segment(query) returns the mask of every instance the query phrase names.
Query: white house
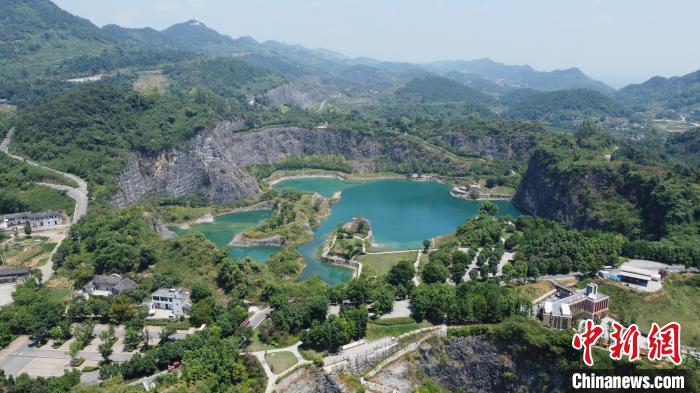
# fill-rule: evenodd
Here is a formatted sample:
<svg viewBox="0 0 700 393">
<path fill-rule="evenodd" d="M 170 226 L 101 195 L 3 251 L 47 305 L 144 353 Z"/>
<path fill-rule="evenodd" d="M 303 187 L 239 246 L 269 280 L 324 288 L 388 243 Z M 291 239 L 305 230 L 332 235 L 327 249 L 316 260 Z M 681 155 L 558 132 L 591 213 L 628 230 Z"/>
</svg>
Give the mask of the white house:
<svg viewBox="0 0 700 393">
<path fill-rule="evenodd" d="M 67 224 L 67 217 L 64 211 L 46 211 L 35 213 L 27 212 L 4 215 L 0 221 L 0 229 L 5 229 L 5 230 L 25 225 L 25 223 L 29 223 L 33 231 L 37 231 L 50 229 Z"/>
<path fill-rule="evenodd" d="M 154 310 L 166 310 L 171 312 L 175 316 L 183 316 L 188 315 L 191 309 L 192 305 L 190 298 L 190 293 L 181 288 L 173 288 L 169 289 L 165 288 L 160 288 L 152 294 L 152 299 L 150 308 Z"/>
</svg>

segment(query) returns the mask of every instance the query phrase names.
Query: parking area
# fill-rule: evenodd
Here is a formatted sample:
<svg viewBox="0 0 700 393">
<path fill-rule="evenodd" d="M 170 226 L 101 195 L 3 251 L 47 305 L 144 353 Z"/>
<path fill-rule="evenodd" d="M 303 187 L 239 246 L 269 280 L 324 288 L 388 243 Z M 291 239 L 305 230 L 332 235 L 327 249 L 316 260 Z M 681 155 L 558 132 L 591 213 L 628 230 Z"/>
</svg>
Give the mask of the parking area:
<svg viewBox="0 0 700 393">
<path fill-rule="evenodd" d="M 54 349 L 52 340 L 37 348 L 28 336 L 20 336 L 0 352 L 0 369 L 4 370 L 5 374 L 17 376 L 25 372 L 32 377 L 46 377 L 63 375 L 64 371 L 70 369 L 70 359 L 68 351 L 73 339 L 69 340 Z M 98 336 L 100 332 L 108 329 L 108 325 L 100 324 L 95 326 L 95 337 L 78 355 L 86 360 L 77 369 L 81 369 L 88 366 L 96 366 L 103 360 L 98 349 L 101 342 Z M 113 362 L 122 362 L 131 358 L 135 352 L 125 352 L 123 342 L 125 330 L 123 326 L 116 326 L 114 335 L 117 339 L 113 345 L 113 353 L 110 358 Z M 149 344 L 154 345 L 158 344 L 163 327 L 157 326 L 146 326 L 149 337 Z M 178 341 L 195 332 L 195 327 L 187 330 L 179 330 L 169 337 Z"/>
<path fill-rule="evenodd" d="M 10 304 L 12 301 L 12 295 L 14 292 L 16 287 L 16 283 L 5 283 L 0 285 L 0 307 Z"/>
</svg>

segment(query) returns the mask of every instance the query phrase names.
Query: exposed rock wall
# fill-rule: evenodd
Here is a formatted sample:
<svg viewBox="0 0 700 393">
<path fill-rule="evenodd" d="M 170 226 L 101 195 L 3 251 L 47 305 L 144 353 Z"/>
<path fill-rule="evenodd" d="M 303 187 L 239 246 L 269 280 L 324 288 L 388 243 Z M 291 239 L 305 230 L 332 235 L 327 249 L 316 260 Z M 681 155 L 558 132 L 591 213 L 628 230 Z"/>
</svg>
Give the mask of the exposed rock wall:
<svg viewBox="0 0 700 393">
<path fill-rule="evenodd" d="M 344 393 L 348 391 L 338 381 L 334 376 L 327 375 L 321 370 L 314 368 L 301 368 L 283 380 L 279 382 L 275 388 L 276 391 L 282 393 L 309 393 L 313 392 L 324 393 Z"/>
<path fill-rule="evenodd" d="M 288 155 L 341 155 L 347 158 L 358 172 L 373 171 L 378 162 L 401 163 L 415 161 L 460 165 L 437 153 L 416 144 L 393 138 L 357 131 L 284 127 L 242 132 L 238 131 L 238 123 L 222 123 L 214 129 L 202 132 L 182 145 L 154 155 L 131 153 L 127 166 L 118 179 L 122 190 L 114 197 L 114 203 L 119 206 L 127 206 L 137 203 L 146 196 L 168 197 L 172 198 L 199 195 L 212 202 L 223 202 L 258 195 L 261 191 L 255 179 L 245 170 L 245 166 L 278 162 Z"/>
<path fill-rule="evenodd" d="M 389 364 L 370 380 L 398 393 L 410 393 L 423 384 L 426 377 L 432 379 L 448 391 L 458 391 L 492 393 L 509 392 L 547 392 L 554 393 L 566 391 L 567 381 L 556 369 L 555 365 L 532 362 L 527 351 L 518 351 L 515 345 L 496 342 L 487 336 L 468 336 L 426 341 L 420 345 L 415 354 L 410 354 Z"/>
<path fill-rule="evenodd" d="M 503 160 L 526 159 L 531 150 L 536 144 L 536 140 L 519 140 L 515 138 L 509 138 L 505 136 L 479 135 L 466 135 L 459 132 L 446 132 L 442 137 L 444 141 L 448 143 L 453 150 L 468 152 L 478 156 L 496 160 Z"/>
<path fill-rule="evenodd" d="M 567 164 L 565 159 L 546 149 L 537 149 L 532 155 L 529 161 L 527 170 L 521 182 L 513 201 L 515 205 L 533 215 L 555 220 L 564 224 L 580 228 L 590 227 L 597 228 L 603 228 L 603 217 L 597 217 L 589 212 L 588 207 L 604 197 L 608 190 L 614 188 L 617 174 L 605 167 L 583 164 Z"/>
<path fill-rule="evenodd" d="M 486 336 L 472 336 L 447 339 L 443 346 L 425 345 L 419 349 L 420 361 L 422 371 L 447 389 L 453 391 L 458 389 L 473 392 L 564 392 L 565 381 L 559 373 L 551 371 L 552 365 L 540 364 L 528 360 L 527 353 L 517 351 L 515 346 L 498 344 Z M 542 378 L 542 371 L 548 372 L 548 378 Z"/>
</svg>

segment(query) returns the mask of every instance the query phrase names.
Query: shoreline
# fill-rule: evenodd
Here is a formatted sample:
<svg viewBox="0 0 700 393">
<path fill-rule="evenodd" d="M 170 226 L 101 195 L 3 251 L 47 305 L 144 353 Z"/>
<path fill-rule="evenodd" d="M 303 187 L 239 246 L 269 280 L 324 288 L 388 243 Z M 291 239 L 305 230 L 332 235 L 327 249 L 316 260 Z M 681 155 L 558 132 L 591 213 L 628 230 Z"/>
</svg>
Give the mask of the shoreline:
<svg viewBox="0 0 700 393">
<path fill-rule="evenodd" d="M 399 174 L 382 174 L 375 176 L 357 175 L 331 171 L 329 172 L 295 173 L 291 173 L 278 176 L 273 175 L 263 180 L 266 183 L 271 187 L 279 183 L 287 180 L 321 178 L 334 178 L 343 181 L 365 181 L 378 180 L 401 179 L 415 180 L 419 181 L 423 179 L 410 179 L 412 178 Z M 424 181 L 427 180 L 436 180 L 434 179 L 424 179 Z"/>
<path fill-rule="evenodd" d="M 213 223 L 216 217 L 229 214 L 253 211 L 272 210 L 271 201 L 262 201 L 252 204 L 252 205 L 229 209 L 215 213 L 209 213 L 194 219 L 178 224 L 164 224 L 168 226 L 176 227 L 183 230 L 189 230 L 191 225 L 202 223 Z"/>
<path fill-rule="evenodd" d="M 316 173 L 292 173 L 283 175 L 278 177 L 272 176 L 263 180 L 270 188 L 279 183 L 288 180 L 322 178 L 334 178 L 343 181 L 365 181 L 380 180 L 403 179 L 419 182 L 434 182 L 452 187 L 456 185 L 440 176 L 435 176 L 415 177 L 398 174 L 384 174 L 376 176 L 367 176 L 339 173 L 341 172 L 320 172 Z M 469 201 L 484 201 L 488 200 L 497 201 L 501 200 L 506 201 L 511 201 L 514 196 L 496 195 L 485 197 L 481 197 L 474 199 L 467 197 L 461 197 L 449 192 L 453 198 Z"/>
</svg>

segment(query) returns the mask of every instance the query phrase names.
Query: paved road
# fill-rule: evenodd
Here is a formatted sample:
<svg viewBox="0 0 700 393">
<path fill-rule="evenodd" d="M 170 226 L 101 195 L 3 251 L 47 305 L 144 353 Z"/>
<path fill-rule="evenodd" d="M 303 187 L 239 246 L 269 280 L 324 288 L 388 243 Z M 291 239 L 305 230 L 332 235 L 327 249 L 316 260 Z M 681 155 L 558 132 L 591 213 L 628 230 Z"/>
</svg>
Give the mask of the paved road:
<svg viewBox="0 0 700 393">
<path fill-rule="evenodd" d="M 72 174 L 61 172 L 24 158 L 10 153 L 9 150 L 11 139 L 14 134 L 14 127 L 9 131 L 0 145 L 0 152 L 4 153 L 13 158 L 34 166 L 48 170 L 61 175 L 73 181 L 77 184 L 77 188 L 64 185 L 45 183 L 37 183 L 37 184 L 59 190 L 66 191 L 66 194 L 76 202 L 73 216 L 72 223 L 76 223 L 82 216 L 86 214 L 88 205 L 88 187 L 86 182 L 82 179 Z M 63 239 L 61 238 L 51 254 L 47 263 L 40 267 L 42 274 L 42 282 L 48 281 L 53 274 L 53 266 L 52 257 Z M 13 300 L 8 300 L 3 295 L 1 303 L 9 304 Z"/>
<path fill-rule="evenodd" d="M 666 270 L 671 273 L 683 273 L 688 271 L 692 271 L 695 269 L 688 269 L 683 265 L 670 265 L 655 261 L 634 259 L 630 259 L 621 266 L 621 268 L 628 266 L 656 271 L 661 270 Z"/>
<path fill-rule="evenodd" d="M 76 206 L 73 218 L 74 223 L 87 212 L 88 198 L 88 187 L 86 182 L 82 179 L 72 174 L 59 171 L 42 165 L 38 163 L 10 153 L 9 150 L 11 139 L 14 134 L 14 128 L 9 130 L 2 143 L 0 143 L 0 151 L 15 159 L 22 161 L 30 165 L 45 169 L 61 175 L 75 182 L 79 186 L 76 188 L 64 186 L 51 187 L 68 191 L 68 195 L 76 201 Z M 48 185 L 45 183 L 40 183 L 43 185 Z"/>
<path fill-rule="evenodd" d="M 379 320 L 385 319 L 396 318 L 409 317 L 411 316 L 410 301 L 409 299 L 404 299 L 406 300 L 394 301 L 391 313 L 384 314 L 380 316 Z"/>
<path fill-rule="evenodd" d="M 271 308 L 266 308 L 255 313 L 248 319 L 249 321 L 249 326 L 253 329 L 255 329 L 268 317 L 272 310 Z"/>
<path fill-rule="evenodd" d="M 301 355 L 298 349 L 302 342 L 298 342 L 290 347 L 261 351 L 253 352 L 249 353 L 256 357 L 265 371 L 268 381 L 265 393 L 273 393 L 276 382 L 280 375 L 284 374 L 288 370 L 285 370 L 278 374 L 273 373 L 266 361 L 265 356 L 268 354 L 280 352 L 290 352 L 297 358 L 297 363 L 294 367 L 311 363 L 311 361 L 305 360 Z"/>
</svg>

